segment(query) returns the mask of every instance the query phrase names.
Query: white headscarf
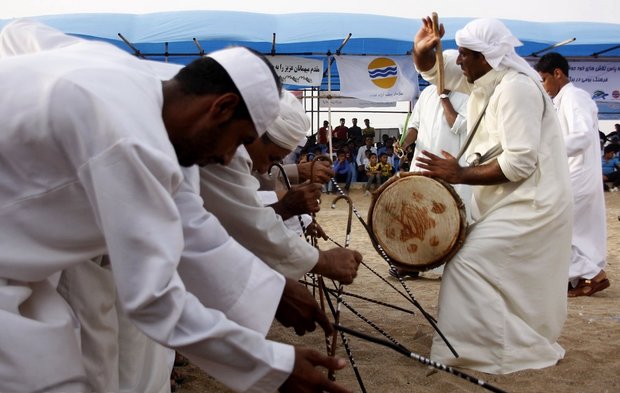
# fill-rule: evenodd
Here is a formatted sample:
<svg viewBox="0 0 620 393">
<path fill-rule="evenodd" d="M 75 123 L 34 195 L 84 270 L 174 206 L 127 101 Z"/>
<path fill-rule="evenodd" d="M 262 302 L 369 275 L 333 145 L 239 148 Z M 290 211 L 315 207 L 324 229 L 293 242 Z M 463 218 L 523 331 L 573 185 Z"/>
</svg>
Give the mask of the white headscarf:
<svg viewBox="0 0 620 393">
<path fill-rule="evenodd" d="M 276 118 L 279 112 L 279 94 L 273 74 L 266 63 L 260 58 L 246 48 L 240 47 L 233 47 L 209 53 L 208 56 L 217 61 L 227 72 L 241 94 L 242 98 L 246 105 L 259 136 L 263 134 Z"/>
<path fill-rule="evenodd" d="M 523 45 L 510 31 L 502 22 L 496 19 L 483 18 L 471 21 L 462 29 L 456 32 L 455 39 L 458 46 L 478 52 L 481 52 L 491 67 L 496 70 L 509 69 L 524 73 L 537 81 L 541 80 L 539 74 L 521 57 L 515 52 L 514 48 Z"/>
<path fill-rule="evenodd" d="M 291 93 L 287 91 L 283 91 L 282 97 L 280 100 L 280 114 L 272 125 L 267 128 L 267 134 L 272 141 L 279 146 L 288 150 L 294 150 L 298 145 L 302 139 L 305 140 L 306 133 L 310 127 L 310 121 L 298 99 Z"/>
</svg>

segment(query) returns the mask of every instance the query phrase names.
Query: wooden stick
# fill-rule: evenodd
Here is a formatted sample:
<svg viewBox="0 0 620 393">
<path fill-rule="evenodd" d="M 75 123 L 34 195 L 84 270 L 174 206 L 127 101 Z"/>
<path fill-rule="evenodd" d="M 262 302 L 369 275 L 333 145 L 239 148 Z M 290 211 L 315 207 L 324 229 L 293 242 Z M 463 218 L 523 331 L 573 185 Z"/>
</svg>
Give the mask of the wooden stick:
<svg viewBox="0 0 620 393">
<path fill-rule="evenodd" d="M 440 38 L 435 49 L 436 53 L 436 60 L 438 68 L 438 75 L 437 94 L 440 95 L 444 92 L 445 88 L 444 79 L 444 66 L 442 46 Z M 432 12 L 432 19 L 433 29 L 438 38 L 440 35 L 440 28 L 438 19 L 438 15 L 436 12 Z"/>
</svg>

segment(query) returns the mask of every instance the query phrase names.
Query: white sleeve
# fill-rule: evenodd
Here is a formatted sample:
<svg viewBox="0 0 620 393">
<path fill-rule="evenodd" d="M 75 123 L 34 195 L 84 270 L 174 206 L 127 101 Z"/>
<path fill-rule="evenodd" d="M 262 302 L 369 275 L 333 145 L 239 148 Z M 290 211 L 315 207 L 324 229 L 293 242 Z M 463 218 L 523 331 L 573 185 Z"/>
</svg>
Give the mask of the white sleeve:
<svg viewBox="0 0 620 393">
<path fill-rule="evenodd" d="M 93 207 L 93 211 L 105 237 L 120 302 L 125 313 L 137 327 L 150 337 L 163 345 L 180 350 L 210 374 L 235 390 L 243 391 L 265 384 L 274 390 L 285 380 L 293 365 L 295 352 L 292 348 L 267 341 L 261 333 L 243 327 L 227 319 L 223 312 L 207 308 L 193 295 L 187 292 L 176 270 L 184 246 L 183 229 L 179 211 L 172 197 L 182 178 L 177 165 L 161 152 L 150 150 L 130 141 L 124 141 L 111 147 L 81 166 L 79 176 Z M 237 285 L 237 275 L 219 275 L 218 270 L 228 262 L 236 261 L 252 274 L 251 256 L 236 252 L 234 243 L 226 241 L 217 246 L 223 237 L 203 239 L 213 247 L 209 257 L 218 258 L 210 261 L 210 270 L 232 286 Z M 220 297 L 220 293 L 210 292 L 211 297 Z"/>
<path fill-rule="evenodd" d="M 459 134 L 464 135 L 467 133 L 467 122 L 466 118 L 467 108 L 468 96 L 459 92 L 454 92 L 450 98 L 451 103 L 454 109 L 458 113 L 454 123 L 451 128 L 451 132 L 455 134 Z"/>
<path fill-rule="evenodd" d="M 562 107 L 567 126 L 567 134 L 565 137 L 565 145 L 568 157 L 574 157 L 584 154 L 591 146 L 594 139 L 591 134 L 592 132 L 592 117 L 589 111 L 592 106 L 591 100 L 587 95 L 577 94 L 567 94 L 562 99 Z M 564 100 L 568 101 L 565 104 Z"/>
<path fill-rule="evenodd" d="M 207 307 L 216 309 L 225 313 L 228 319 L 266 335 L 272 323 L 278 304 L 274 299 L 280 299 L 284 280 L 279 274 L 273 274 L 273 270 L 229 236 L 216 217 L 204 209 L 202 199 L 198 193 L 199 185 L 198 167 L 184 168 L 184 181 L 174 198 L 181 215 L 183 226 L 184 247 L 178 271 L 188 291 L 194 295 Z"/>
<path fill-rule="evenodd" d="M 289 229 L 294 232 L 299 236 L 303 236 L 304 234 L 303 228 L 307 228 L 312 222 L 312 217 L 306 213 L 301 215 L 292 217 L 284 221 L 285 226 Z M 277 202 L 278 198 L 276 192 L 272 191 L 259 191 L 258 194 L 260 199 L 264 205 L 269 205 Z M 299 223 L 301 218 L 301 224 Z"/>
<path fill-rule="evenodd" d="M 365 158 L 365 146 L 367 145 L 363 145 L 358 148 L 358 151 L 356 159 L 357 166 L 361 166 L 364 165 L 363 159 Z"/>
<path fill-rule="evenodd" d="M 497 103 L 498 131 L 500 135 L 500 141 L 503 151 L 497 158 L 503 174 L 511 181 L 519 181 L 528 177 L 535 170 L 539 160 L 538 156 L 539 146 L 541 139 L 541 125 L 544 106 L 540 104 L 544 98 L 541 92 L 527 76 L 522 76 L 513 81 L 506 84 L 500 83 L 495 92 L 498 96 Z M 517 101 L 520 105 L 514 105 Z"/>
<path fill-rule="evenodd" d="M 205 208 L 216 216 L 234 238 L 274 269 L 290 278 L 296 279 L 312 269 L 318 261 L 319 255 L 317 250 L 285 226 L 280 216 L 270 207 L 265 207 L 257 194 L 258 182 L 250 173 L 251 162 L 244 148 L 240 148 L 229 165 L 209 165 L 200 169 L 201 196 L 204 200 Z"/>
</svg>

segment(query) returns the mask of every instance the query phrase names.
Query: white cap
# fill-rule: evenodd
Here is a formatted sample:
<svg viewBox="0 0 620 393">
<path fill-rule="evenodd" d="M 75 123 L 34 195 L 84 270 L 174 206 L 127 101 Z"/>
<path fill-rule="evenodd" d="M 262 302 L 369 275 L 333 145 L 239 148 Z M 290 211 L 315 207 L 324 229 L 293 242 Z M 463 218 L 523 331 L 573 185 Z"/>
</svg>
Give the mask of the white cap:
<svg viewBox="0 0 620 393">
<path fill-rule="evenodd" d="M 235 47 L 216 51 L 208 54 L 224 68 L 241 94 L 242 98 L 246 105 L 259 136 L 261 136 L 277 117 L 279 113 L 279 94 L 273 74 L 266 63 L 256 55 L 244 47 Z"/>
<path fill-rule="evenodd" d="M 310 121 L 298 99 L 291 93 L 287 91 L 283 91 L 282 97 L 280 100 L 280 114 L 272 125 L 267 128 L 267 134 L 274 143 L 283 148 L 290 150 L 294 150 L 299 144 L 301 140 L 305 138 L 307 132 L 310 127 Z"/>
</svg>

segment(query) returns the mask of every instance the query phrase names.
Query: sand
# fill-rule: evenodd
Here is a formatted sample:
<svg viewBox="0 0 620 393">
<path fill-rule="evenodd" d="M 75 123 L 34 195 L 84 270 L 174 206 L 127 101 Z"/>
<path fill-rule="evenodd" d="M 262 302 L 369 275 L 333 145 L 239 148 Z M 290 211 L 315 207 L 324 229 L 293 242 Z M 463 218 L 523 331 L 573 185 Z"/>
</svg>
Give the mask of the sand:
<svg viewBox="0 0 620 393">
<path fill-rule="evenodd" d="M 566 357 L 555 366 L 540 370 L 529 370 L 498 376 L 467 370 L 463 371 L 509 392 L 620 392 L 620 249 L 618 239 L 620 232 L 620 193 L 606 193 L 608 233 L 608 257 L 606 271 L 612 286 L 590 297 L 572 298 L 568 300 L 568 317 L 559 341 L 566 351 Z M 351 350 L 367 392 L 483 392 L 483 388 L 443 371 L 434 372 L 428 367 L 391 349 L 353 337 L 349 337 Z M 355 298 L 345 297 L 346 301 L 360 313 L 375 323 L 410 350 L 423 356 L 429 356 L 433 329 L 418 311 L 413 315 Z M 414 311 L 410 303 L 365 267 L 361 266 L 358 279 L 345 290 Z M 374 250 L 363 227 L 354 215 L 350 247 L 361 252 L 367 264 L 394 285 L 399 286 L 398 282 L 387 274 L 387 264 Z M 316 217 L 331 238 L 344 245 L 348 209 L 343 200 L 333 209 L 329 208 L 332 196 L 324 195 L 323 209 Z M 426 272 L 421 280 L 407 280 L 407 285 L 423 308 L 436 317 L 436 304 L 441 280 L 437 275 Z M 190 366 L 178 370 L 187 375 L 187 381 L 179 387 L 179 392 L 225 392 L 229 391 L 197 368 Z M 325 352 L 324 334 L 318 331 L 301 337 L 275 323 L 269 334 L 270 338 L 282 342 L 306 346 Z M 342 325 L 379 337 L 371 327 L 344 308 L 340 317 Z M 336 372 L 336 381 L 354 392 L 362 392 L 351 368 Z M 358 189 L 350 192 L 355 206 L 365 220 L 370 199 Z M 334 247 L 332 242 L 322 242 L 318 245 L 323 249 Z M 337 354 L 346 357 L 341 343 Z"/>
</svg>

